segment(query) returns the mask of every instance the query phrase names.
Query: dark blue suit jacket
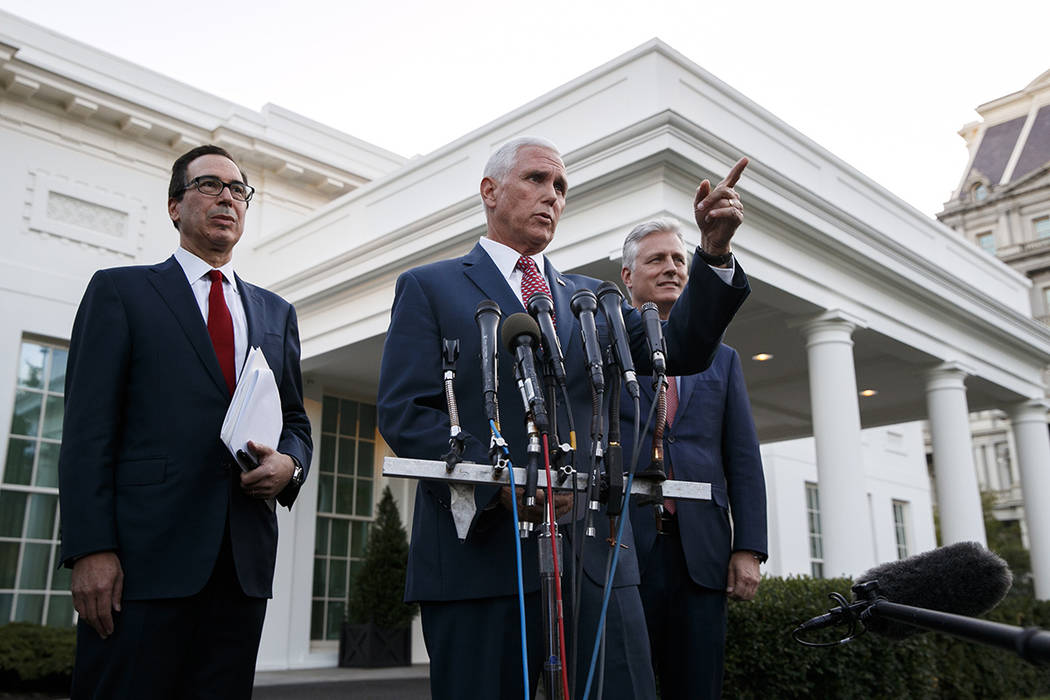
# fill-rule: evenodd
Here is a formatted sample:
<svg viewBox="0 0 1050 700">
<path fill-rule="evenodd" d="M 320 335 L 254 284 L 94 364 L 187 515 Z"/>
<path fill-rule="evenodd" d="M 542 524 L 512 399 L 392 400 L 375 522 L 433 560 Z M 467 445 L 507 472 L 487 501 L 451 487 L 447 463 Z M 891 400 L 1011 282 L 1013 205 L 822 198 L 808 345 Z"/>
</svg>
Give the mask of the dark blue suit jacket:
<svg viewBox="0 0 1050 700">
<path fill-rule="evenodd" d="M 721 344 L 709 369 L 701 373 L 681 378 L 679 402 L 673 424 L 664 434 L 665 471 L 670 466 L 675 479 L 712 483 L 712 501 L 678 501 L 675 506 L 688 573 L 695 583 L 716 590 L 725 590 L 728 563 L 732 550 L 750 550 L 763 554 L 767 553 L 766 494 L 759 446 L 738 354 L 734 349 Z M 640 568 L 644 577 L 649 555 L 658 536 L 652 506 L 632 506 L 632 518 Z M 625 400 L 622 415 L 622 430 L 626 455 L 633 446 L 633 407 Z M 642 379 L 641 417 L 644 423 L 654 397 L 651 381 Z M 652 437 L 651 431 L 643 436 L 639 469 L 647 467 Z"/>
<path fill-rule="evenodd" d="M 124 571 L 124 599 L 134 600 L 185 597 L 202 590 L 212 571 L 228 520 L 235 566 L 244 593 L 256 597 L 270 597 L 277 543 L 277 518 L 265 501 L 248 498 L 239 487 L 239 471 L 218 436 L 230 399 L 204 320 L 180 264 L 173 257 L 157 265 L 100 270 L 90 281 L 74 322 L 67 365 L 64 429 L 59 464 L 63 563 L 93 552 L 116 551 Z M 248 325 L 248 347 L 260 346 L 277 381 L 285 420 L 277 450 L 295 457 L 307 469 L 312 449 L 309 423 L 303 408 L 298 330 L 294 308 L 276 295 L 237 279 Z M 297 491 L 288 487 L 279 500 L 290 507 Z"/>
<path fill-rule="evenodd" d="M 464 459 L 487 464 L 489 428 L 484 419 L 480 370 L 480 339 L 474 316 L 477 303 L 486 298 L 498 303 L 505 317 L 525 309 L 485 250 L 478 244 L 466 256 L 411 269 L 399 277 L 382 362 L 378 399 L 378 417 L 381 434 L 399 457 L 438 459 L 448 450 L 449 424 L 444 398 L 440 354 L 442 337 L 461 341 L 455 386 L 462 426 L 466 434 Z M 458 540 L 449 508 L 449 488 L 441 482 L 421 482 L 417 490 L 405 598 L 424 601 L 462 600 L 516 594 L 514 537 L 518 535 L 510 513 L 498 505 L 498 486 L 477 487 L 474 493 L 478 512 L 464 543 Z M 726 285 L 702 262 L 691 271 L 690 281 L 664 330 L 681 372 L 696 372 L 706 367 L 726 326 L 749 292 L 746 276 L 738 269 L 732 285 Z M 554 299 L 558 334 L 565 358 L 571 405 L 577 430 L 577 469 L 588 469 L 591 398 L 579 325 L 569 308 L 572 295 L 580 288 L 596 289 L 600 281 L 588 277 L 561 274 L 547 261 L 545 275 Z M 501 346 L 498 355 L 501 427 L 516 465 L 525 465 L 524 409 L 513 378 L 512 358 Z M 584 539 L 584 565 L 588 575 L 597 582 L 603 581 L 608 545 L 600 537 Z M 644 372 L 649 366 L 640 315 L 625 305 L 626 321 L 636 362 Z M 616 584 L 638 583 L 633 547 L 621 553 Z M 534 536 L 523 550 L 526 590 L 538 589 Z M 558 434 L 568 435 L 563 420 Z M 599 333 L 605 328 L 599 313 Z"/>
</svg>

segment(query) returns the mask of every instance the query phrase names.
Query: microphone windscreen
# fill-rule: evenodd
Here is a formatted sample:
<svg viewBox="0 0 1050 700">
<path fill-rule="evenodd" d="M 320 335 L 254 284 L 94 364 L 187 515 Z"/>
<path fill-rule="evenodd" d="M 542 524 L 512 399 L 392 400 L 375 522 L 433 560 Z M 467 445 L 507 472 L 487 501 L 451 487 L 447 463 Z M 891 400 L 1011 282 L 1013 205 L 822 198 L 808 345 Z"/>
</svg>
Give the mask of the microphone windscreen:
<svg viewBox="0 0 1050 700">
<path fill-rule="evenodd" d="M 540 335 L 538 324 L 528 313 L 519 312 L 511 315 L 504 321 L 501 332 L 501 337 L 504 345 L 510 352 L 514 353 L 514 340 L 523 334 L 529 336 L 534 346 L 538 346 Z"/>
<path fill-rule="evenodd" d="M 484 299 L 477 304 L 475 315 L 476 321 L 482 314 L 491 312 L 496 314 L 497 319 L 502 315 L 499 305 L 495 301 L 488 299 Z"/>
<path fill-rule="evenodd" d="M 1005 560 L 976 542 L 960 542 L 901 560 L 886 563 L 873 568 L 858 576 L 856 583 L 877 581 L 879 594 L 890 602 L 931 610 L 973 617 L 989 611 L 1003 599 L 1012 584 L 1012 575 Z M 864 624 L 870 631 L 896 638 L 902 638 L 923 631 L 917 627 L 880 619 L 876 615 Z"/>
</svg>

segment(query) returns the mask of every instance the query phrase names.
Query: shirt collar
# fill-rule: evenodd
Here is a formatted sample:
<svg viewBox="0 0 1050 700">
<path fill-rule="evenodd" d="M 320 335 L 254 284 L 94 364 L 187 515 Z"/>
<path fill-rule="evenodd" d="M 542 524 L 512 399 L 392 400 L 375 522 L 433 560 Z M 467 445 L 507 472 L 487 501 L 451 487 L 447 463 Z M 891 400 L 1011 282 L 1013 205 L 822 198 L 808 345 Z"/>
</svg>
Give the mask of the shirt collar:
<svg viewBox="0 0 1050 700">
<path fill-rule="evenodd" d="M 521 254 L 508 246 L 484 236 L 478 242 L 488 254 L 503 275 L 505 279 L 509 279 L 513 273 Z M 541 274 L 545 276 L 545 260 L 542 252 L 531 256 Z"/>
<path fill-rule="evenodd" d="M 207 274 L 211 269 L 219 269 L 234 292 L 239 294 L 239 289 L 236 280 L 232 260 L 218 268 L 214 268 L 208 263 L 194 254 L 179 246 L 174 253 L 175 258 L 182 268 L 191 286 Z"/>
</svg>

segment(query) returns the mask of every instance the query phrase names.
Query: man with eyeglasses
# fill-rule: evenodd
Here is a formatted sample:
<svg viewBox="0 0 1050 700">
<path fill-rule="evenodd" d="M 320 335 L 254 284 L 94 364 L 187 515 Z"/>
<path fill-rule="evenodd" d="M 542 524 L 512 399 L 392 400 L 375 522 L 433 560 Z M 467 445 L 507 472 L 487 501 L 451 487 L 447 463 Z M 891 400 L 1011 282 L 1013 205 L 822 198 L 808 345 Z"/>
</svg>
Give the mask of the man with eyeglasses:
<svg viewBox="0 0 1050 700">
<path fill-rule="evenodd" d="M 194 149 L 174 161 L 169 189 L 168 213 L 179 234 L 179 248 L 161 264 L 100 270 L 89 283 L 72 329 L 67 373 L 63 444 L 59 461 L 63 564 L 72 568 L 72 597 L 79 616 L 72 698 L 250 698 L 267 597 L 271 597 L 277 540 L 276 503 L 290 507 L 300 490 L 312 452 L 309 423 L 303 407 L 297 322 L 293 307 L 275 294 L 242 281 L 234 272 L 232 258 L 254 190 L 227 151 L 208 144 Z M 248 444 L 258 465 L 245 473 L 233 460 L 218 436 L 241 368 L 250 347 L 260 347 L 277 381 L 284 425 L 277 445 Z"/>
</svg>

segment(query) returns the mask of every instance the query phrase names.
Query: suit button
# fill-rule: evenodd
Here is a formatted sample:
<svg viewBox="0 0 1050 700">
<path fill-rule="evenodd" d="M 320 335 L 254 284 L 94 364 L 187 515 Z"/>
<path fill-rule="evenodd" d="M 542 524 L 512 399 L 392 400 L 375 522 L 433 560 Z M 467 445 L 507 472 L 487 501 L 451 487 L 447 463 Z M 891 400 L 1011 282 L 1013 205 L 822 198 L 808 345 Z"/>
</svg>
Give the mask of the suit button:
<svg viewBox="0 0 1050 700">
<path fill-rule="evenodd" d="M 670 443 L 674 443 L 675 441 L 675 436 L 673 435 L 668 435 L 667 437 L 667 441 Z"/>
</svg>

